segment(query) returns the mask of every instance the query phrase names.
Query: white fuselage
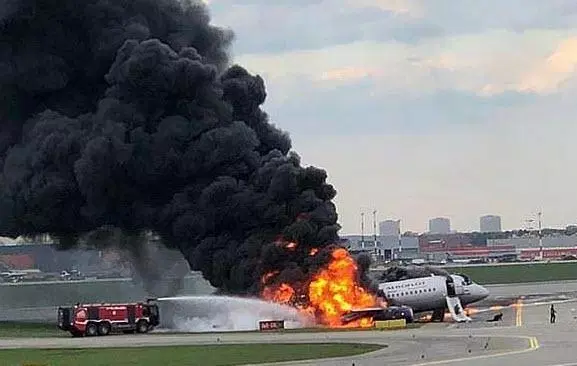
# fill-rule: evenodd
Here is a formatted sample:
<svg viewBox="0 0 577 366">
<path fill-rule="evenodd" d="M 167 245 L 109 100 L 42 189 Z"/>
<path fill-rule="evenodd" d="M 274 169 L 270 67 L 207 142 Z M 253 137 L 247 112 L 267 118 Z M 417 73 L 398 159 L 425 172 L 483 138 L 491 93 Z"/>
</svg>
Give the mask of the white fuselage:
<svg viewBox="0 0 577 366">
<path fill-rule="evenodd" d="M 466 276 L 458 275 L 451 275 L 450 279 L 444 276 L 432 275 L 433 276 L 410 279 L 399 281 L 379 283 L 379 288 L 384 294 L 389 304 L 399 306 L 408 306 L 412 308 L 414 312 L 423 312 L 446 308 L 446 296 L 458 296 L 463 306 L 479 301 L 485 298 L 489 295 L 489 291 L 484 287 L 470 281 Z M 450 291 L 449 287 L 452 281 L 454 288 L 454 292 Z"/>
</svg>

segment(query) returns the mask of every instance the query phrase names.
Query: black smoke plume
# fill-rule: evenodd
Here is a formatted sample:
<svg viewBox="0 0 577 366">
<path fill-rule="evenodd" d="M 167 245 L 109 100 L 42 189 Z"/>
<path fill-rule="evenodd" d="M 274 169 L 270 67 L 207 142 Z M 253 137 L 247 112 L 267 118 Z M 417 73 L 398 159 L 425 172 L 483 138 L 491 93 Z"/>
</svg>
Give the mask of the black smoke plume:
<svg viewBox="0 0 577 366">
<path fill-rule="evenodd" d="M 437 267 L 427 266 L 420 266 L 410 265 L 408 266 L 393 266 L 388 268 L 382 272 L 379 279 L 383 282 L 399 281 L 409 279 L 416 278 L 425 277 L 433 275 L 444 276 L 450 276 L 449 272 Z"/>
<path fill-rule="evenodd" d="M 366 289 L 373 293 L 378 293 L 378 282 L 373 279 L 370 275 L 370 267 L 372 264 L 372 260 L 371 256 L 365 253 L 363 253 L 356 256 L 355 260 L 357 263 L 358 267 L 359 281 L 362 286 Z"/>
<path fill-rule="evenodd" d="M 234 37 L 230 31 L 213 26 L 204 4 L 188 0 L 14 0 L 0 15 L 0 160 L 1 168 L 0 235 L 51 233 L 64 248 L 75 246 L 82 237 L 103 227 L 115 227 L 133 239 L 149 232 L 159 235 L 164 245 L 180 250 L 193 270 L 200 270 L 213 286 L 232 293 L 256 292 L 261 274 L 280 269 L 279 278 L 302 279 L 326 257 L 322 250 L 312 258 L 308 252 L 335 242 L 339 228 L 333 199 L 336 194 L 322 169 L 301 166 L 299 157 L 291 151 L 290 137 L 273 125 L 261 107 L 266 97 L 264 80 L 229 62 L 228 48 Z M 279 234 L 285 240 L 299 243 L 293 252 L 276 243 Z M 120 244 L 131 247 L 131 239 Z"/>
<path fill-rule="evenodd" d="M 180 252 L 174 249 L 170 249 L 158 242 L 155 237 L 146 232 L 129 233 L 113 227 L 102 227 L 87 234 L 71 244 L 76 246 L 79 242 L 88 247 L 102 249 L 112 247 L 131 268 L 136 280 L 141 283 L 143 288 L 150 296 L 163 297 L 176 295 L 184 286 L 184 278 L 191 270 Z"/>
</svg>

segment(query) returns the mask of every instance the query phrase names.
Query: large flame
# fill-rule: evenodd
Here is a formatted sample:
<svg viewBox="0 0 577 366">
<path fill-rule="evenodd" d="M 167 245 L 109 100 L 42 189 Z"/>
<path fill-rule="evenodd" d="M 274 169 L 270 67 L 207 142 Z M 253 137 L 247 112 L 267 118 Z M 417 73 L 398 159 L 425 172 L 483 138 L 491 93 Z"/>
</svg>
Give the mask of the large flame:
<svg viewBox="0 0 577 366">
<path fill-rule="evenodd" d="M 375 296 L 369 293 L 359 285 L 357 280 L 358 274 L 358 268 L 356 263 L 346 249 L 340 248 L 335 250 L 331 253 L 332 259 L 327 268 L 323 269 L 314 277 L 309 286 L 308 292 L 310 304 L 314 308 L 319 310 L 321 314 L 321 320 L 323 323 L 333 327 L 341 325 L 341 318 L 343 314 L 355 308 L 363 308 L 376 306 L 377 300 Z M 350 326 L 364 325 L 353 322 Z M 370 325 L 370 321 L 368 319 L 366 322 Z"/>
<path fill-rule="evenodd" d="M 370 327 L 373 323 L 372 319 L 364 318 L 344 324 L 341 319 L 344 314 L 356 308 L 376 307 L 378 303 L 377 298 L 362 287 L 358 281 L 358 266 L 347 250 L 343 248 L 336 248 L 331 253 L 331 259 L 329 263 L 312 276 L 306 288 L 295 290 L 294 285 L 283 283 L 265 287 L 261 295 L 266 300 L 293 305 L 303 311 L 314 315 L 319 323 L 329 327 Z M 264 275 L 262 279 L 264 284 L 279 272 L 275 271 Z M 304 303 L 295 303 L 295 297 L 306 297 Z M 314 255 L 319 251 L 315 249 L 310 251 L 310 255 Z"/>
</svg>

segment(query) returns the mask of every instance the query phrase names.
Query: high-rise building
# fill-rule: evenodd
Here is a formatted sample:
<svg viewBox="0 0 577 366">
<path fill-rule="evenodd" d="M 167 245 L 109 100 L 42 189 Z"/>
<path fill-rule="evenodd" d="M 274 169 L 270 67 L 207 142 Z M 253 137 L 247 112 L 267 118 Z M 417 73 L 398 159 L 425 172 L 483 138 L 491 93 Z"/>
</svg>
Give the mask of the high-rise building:
<svg viewBox="0 0 577 366">
<path fill-rule="evenodd" d="M 450 221 L 448 218 L 438 217 L 439 218 L 434 218 L 429 220 L 429 232 L 433 234 L 449 234 L 450 232 Z"/>
<path fill-rule="evenodd" d="M 395 236 L 399 235 L 400 231 L 400 220 L 384 220 L 386 221 L 381 221 L 379 224 L 379 235 L 382 236 Z"/>
<path fill-rule="evenodd" d="M 501 232 L 502 228 L 501 227 L 501 217 L 496 215 L 487 215 L 480 217 L 480 232 Z"/>
</svg>

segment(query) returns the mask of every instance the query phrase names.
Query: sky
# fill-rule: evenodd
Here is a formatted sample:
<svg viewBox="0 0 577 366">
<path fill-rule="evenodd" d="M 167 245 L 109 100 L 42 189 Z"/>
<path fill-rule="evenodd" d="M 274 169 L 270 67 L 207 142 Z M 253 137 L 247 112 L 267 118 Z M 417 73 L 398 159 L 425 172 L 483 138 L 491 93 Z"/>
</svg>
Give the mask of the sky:
<svg viewBox="0 0 577 366">
<path fill-rule="evenodd" d="M 377 220 L 401 219 L 402 231 L 426 232 L 429 218 L 440 216 L 450 218 L 452 229 L 463 231 L 478 230 L 480 215 L 495 214 L 502 216 L 503 229 L 521 228 L 541 210 L 545 227 L 561 227 L 577 223 L 577 170 L 573 164 L 577 155 L 577 124 L 575 120 L 577 93 L 577 2 L 573 0 L 274 0 L 208 0 L 214 24 L 233 29 L 236 36 L 231 52 L 234 62 L 263 77 L 267 88 L 267 100 L 263 107 L 273 123 L 290 133 L 294 149 L 302 158 L 303 163 L 325 169 L 337 192 L 336 202 L 343 234 L 360 233 L 361 212 L 366 212 L 366 226 L 372 227 L 372 211 L 377 209 Z"/>
</svg>

